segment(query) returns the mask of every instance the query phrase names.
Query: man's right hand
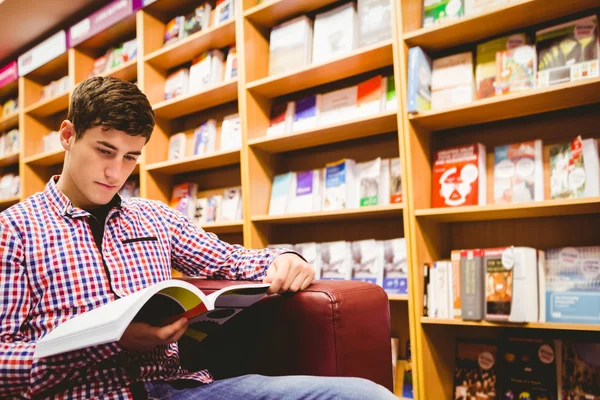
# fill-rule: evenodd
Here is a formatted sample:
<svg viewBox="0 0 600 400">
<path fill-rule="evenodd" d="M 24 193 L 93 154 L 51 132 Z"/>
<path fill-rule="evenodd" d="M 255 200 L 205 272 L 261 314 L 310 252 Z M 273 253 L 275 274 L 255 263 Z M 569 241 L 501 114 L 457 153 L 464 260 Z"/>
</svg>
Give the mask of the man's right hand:
<svg viewBox="0 0 600 400">
<path fill-rule="evenodd" d="M 176 342 L 182 336 L 189 326 L 187 318 L 182 318 L 172 324 L 161 327 L 157 327 L 141 322 L 132 322 L 125 331 L 118 343 L 122 347 L 128 350 L 139 351 L 147 351 L 152 349 L 159 345 L 164 345 Z"/>
</svg>

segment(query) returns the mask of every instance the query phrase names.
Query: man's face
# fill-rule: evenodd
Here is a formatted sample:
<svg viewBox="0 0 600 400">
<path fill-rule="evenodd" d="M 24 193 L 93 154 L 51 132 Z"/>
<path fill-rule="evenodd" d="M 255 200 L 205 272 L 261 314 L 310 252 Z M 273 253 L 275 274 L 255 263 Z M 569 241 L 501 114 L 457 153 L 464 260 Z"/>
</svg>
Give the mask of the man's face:
<svg viewBox="0 0 600 400">
<path fill-rule="evenodd" d="M 73 136 L 66 144 L 66 149 L 69 153 L 68 162 L 63 173 L 68 173 L 71 186 L 70 190 L 75 199 L 71 199 L 77 206 L 82 208 L 99 206 L 107 204 L 121 188 L 134 169 L 146 140 L 144 136 L 131 136 L 124 132 L 110 128 L 100 126 L 91 128 L 85 132 L 82 138 L 76 141 Z"/>
</svg>

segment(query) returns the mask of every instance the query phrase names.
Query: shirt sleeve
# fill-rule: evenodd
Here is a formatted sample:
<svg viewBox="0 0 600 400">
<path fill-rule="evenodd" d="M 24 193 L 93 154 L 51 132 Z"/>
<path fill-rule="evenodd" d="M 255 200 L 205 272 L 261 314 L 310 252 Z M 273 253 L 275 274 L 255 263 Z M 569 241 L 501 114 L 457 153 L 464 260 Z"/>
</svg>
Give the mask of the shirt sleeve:
<svg viewBox="0 0 600 400">
<path fill-rule="evenodd" d="M 286 249 L 247 249 L 240 245 L 230 244 L 219 239 L 215 234 L 206 232 L 183 214 L 163 203 L 159 203 L 171 231 L 171 253 L 172 267 L 188 276 L 202 276 L 217 279 L 242 280 L 262 280 L 266 274 L 267 269 L 276 257 L 291 251 Z"/>
<path fill-rule="evenodd" d="M 25 393 L 41 393 L 64 381 L 69 380 L 89 369 L 89 367 L 106 359 L 123 350 L 118 344 L 112 343 L 41 359 L 33 359 L 36 343 L 23 334 L 22 328 L 29 312 L 30 297 L 28 277 L 24 263 L 24 254 L 22 241 L 18 235 L 4 223 L 0 222 L 0 256 L 1 260 L 0 273 L 0 316 L 0 398 L 8 397 L 13 398 Z"/>
</svg>

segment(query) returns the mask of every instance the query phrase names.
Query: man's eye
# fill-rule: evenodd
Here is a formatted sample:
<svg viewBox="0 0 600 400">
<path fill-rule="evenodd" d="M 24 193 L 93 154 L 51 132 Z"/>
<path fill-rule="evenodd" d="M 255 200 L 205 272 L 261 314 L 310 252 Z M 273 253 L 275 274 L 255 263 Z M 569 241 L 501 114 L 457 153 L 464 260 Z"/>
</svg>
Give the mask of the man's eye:
<svg viewBox="0 0 600 400">
<path fill-rule="evenodd" d="M 99 152 L 103 154 L 111 154 L 111 152 L 107 150 L 103 149 L 98 149 Z"/>
<path fill-rule="evenodd" d="M 125 156 L 126 159 L 132 161 L 136 161 L 136 158 L 132 156 Z"/>
</svg>

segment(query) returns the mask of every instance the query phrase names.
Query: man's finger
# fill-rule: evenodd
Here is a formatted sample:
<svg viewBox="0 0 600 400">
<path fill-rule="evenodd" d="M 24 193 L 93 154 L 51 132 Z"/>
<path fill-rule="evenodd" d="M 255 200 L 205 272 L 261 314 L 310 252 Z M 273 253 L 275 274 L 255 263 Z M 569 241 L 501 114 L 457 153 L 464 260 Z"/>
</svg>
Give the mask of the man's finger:
<svg viewBox="0 0 600 400">
<path fill-rule="evenodd" d="M 169 325 L 159 328 L 156 335 L 160 342 L 164 342 L 174 335 L 185 326 L 187 325 L 187 318 L 182 318 L 177 321 Z"/>
<path fill-rule="evenodd" d="M 289 291 L 294 292 L 296 292 L 300 289 L 301 285 L 307 277 L 307 274 L 304 272 L 302 272 L 296 276 L 292 283 L 289 287 Z"/>
<path fill-rule="evenodd" d="M 263 278 L 263 283 L 270 283 L 273 281 L 276 271 L 276 267 L 272 265 L 267 269 L 267 273 L 264 279 Z"/>
<path fill-rule="evenodd" d="M 312 282 L 314 280 L 315 274 L 314 270 L 313 269 L 312 273 L 309 273 L 300 286 L 300 290 L 303 290 L 307 288 Z"/>
<path fill-rule="evenodd" d="M 303 271 L 304 263 L 298 258 L 297 260 L 295 259 L 289 261 L 289 271 L 285 279 L 285 281 L 280 290 L 282 292 L 288 291 L 295 280 Z M 305 276 L 303 276 L 302 279 L 303 280 Z"/>
<path fill-rule="evenodd" d="M 183 335 L 186 331 L 189 326 L 188 322 L 186 321 L 184 325 L 170 337 L 166 340 L 164 344 L 168 344 L 173 343 L 179 340 Z"/>
<path fill-rule="evenodd" d="M 270 287 L 269 289 L 269 293 L 276 293 L 280 292 L 282 285 L 284 284 L 287 277 L 288 273 L 290 267 L 289 262 L 282 262 L 281 260 L 277 260 L 273 262 L 276 263 L 276 272 Z"/>
</svg>

